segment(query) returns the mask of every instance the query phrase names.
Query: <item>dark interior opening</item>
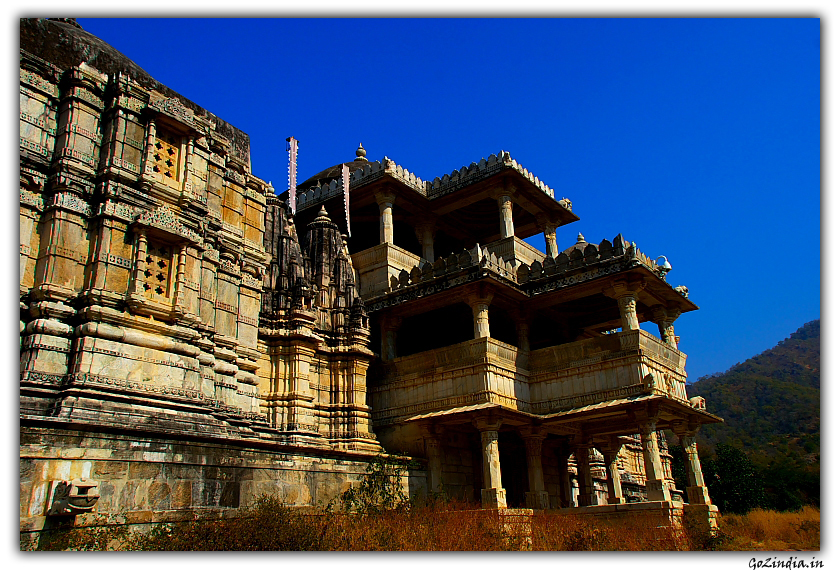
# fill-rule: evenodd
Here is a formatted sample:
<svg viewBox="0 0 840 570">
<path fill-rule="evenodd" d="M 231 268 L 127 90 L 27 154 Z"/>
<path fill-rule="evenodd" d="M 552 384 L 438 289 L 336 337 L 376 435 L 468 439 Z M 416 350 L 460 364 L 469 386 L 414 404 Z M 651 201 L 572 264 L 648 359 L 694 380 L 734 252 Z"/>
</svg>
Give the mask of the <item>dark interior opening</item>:
<svg viewBox="0 0 840 570">
<path fill-rule="evenodd" d="M 406 356 L 429 350 L 449 346 L 470 340 L 474 337 L 474 331 L 472 311 L 468 305 L 461 302 L 404 319 L 397 333 L 396 342 L 397 357 Z"/>
<path fill-rule="evenodd" d="M 509 508 L 524 508 L 526 504 L 525 493 L 530 490 L 527 468 L 527 457 L 524 443 L 516 432 L 499 432 L 499 451 L 502 485 L 506 491 L 507 504 Z"/>
</svg>

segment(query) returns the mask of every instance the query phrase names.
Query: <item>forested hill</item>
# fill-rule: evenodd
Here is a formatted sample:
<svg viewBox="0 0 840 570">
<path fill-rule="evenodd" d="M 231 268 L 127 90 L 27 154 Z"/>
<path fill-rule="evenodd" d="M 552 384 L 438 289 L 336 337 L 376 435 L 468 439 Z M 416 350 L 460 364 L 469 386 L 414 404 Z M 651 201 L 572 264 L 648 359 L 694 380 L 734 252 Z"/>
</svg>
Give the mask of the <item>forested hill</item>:
<svg viewBox="0 0 840 570">
<path fill-rule="evenodd" d="M 723 418 L 726 424 L 708 425 L 699 430 L 698 443 L 708 451 L 722 442 L 741 449 L 758 465 L 772 464 L 818 468 L 820 458 L 820 320 L 815 320 L 806 324 L 776 346 L 742 363 L 737 364 L 725 372 L 702 377 L 687 387 L 688 397 L 701 396 L 705 398 L 708 411 Z"/>
</svg>

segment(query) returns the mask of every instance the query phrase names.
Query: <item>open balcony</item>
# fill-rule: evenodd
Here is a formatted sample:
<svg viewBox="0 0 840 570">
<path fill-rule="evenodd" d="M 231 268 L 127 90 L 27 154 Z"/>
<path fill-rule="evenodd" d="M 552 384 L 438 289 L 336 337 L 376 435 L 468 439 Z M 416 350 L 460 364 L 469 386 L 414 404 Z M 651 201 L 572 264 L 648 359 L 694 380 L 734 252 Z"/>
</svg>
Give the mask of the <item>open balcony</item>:
<svg viewBox="0 0 840 570">
<path fill-rule="evenodd" d="M 688 405 L 685 389 L 685 355 L 643 330 L 632 330 L 535 350 L 526 355 L 515 346 L 490 338 L 477 338 L 446 347 L 397 358 L 384 363 L 369 394 L 376 424 L 387 425 L 419 415 L 484 404 L 495 404 L 511 410 L 537 415 L 545 415 L 637 395 L 661 395 Z"/>
</svg>

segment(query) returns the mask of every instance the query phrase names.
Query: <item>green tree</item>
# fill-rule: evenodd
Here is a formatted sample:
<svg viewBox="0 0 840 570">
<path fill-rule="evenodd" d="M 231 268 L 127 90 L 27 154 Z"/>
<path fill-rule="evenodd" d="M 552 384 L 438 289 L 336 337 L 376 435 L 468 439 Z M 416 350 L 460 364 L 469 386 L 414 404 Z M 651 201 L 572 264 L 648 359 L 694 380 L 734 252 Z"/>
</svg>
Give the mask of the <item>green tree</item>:
<svg viewBox="0 0 840 570">
<path fill-rule="evenodd" d="M 759 470 L 742 451 L 728 444 L 719 444 L 716 449 L 716 455 L 706 466 L 706 480 L 712 500 L 723 512 L 742 514 L 746 513 L 753 509 L 765 506 L 766 500 L 762 479 L 759 474 Z"/>
</svg>

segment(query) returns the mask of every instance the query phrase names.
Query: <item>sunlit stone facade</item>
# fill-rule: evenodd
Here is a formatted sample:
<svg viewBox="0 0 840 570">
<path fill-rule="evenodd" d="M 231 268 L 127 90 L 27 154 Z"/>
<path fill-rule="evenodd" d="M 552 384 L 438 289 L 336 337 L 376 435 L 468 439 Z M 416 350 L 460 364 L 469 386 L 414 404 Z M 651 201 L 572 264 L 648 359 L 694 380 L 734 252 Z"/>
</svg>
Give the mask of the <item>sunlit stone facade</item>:
<svg viewBox="0 0 840 570">
<path fill-rule="evenodd" d="M 650 507 L 671 516 L 688 504 L 712 516 L 693 438 L 701 424 L 718 421 L 701 402 L 686 400 L 685 355 L 679 351 L 673 321 L 695 308 L 684 287 L 671 287 L 665 271 L 621 235 L 594 245 L 583 238 L 560 252 L 555 229 L 578 220 L 570 203 L 503 151 L 426 182 L 388 158 L 370 162 L 360 145 L 345 189 L 339 163 L 300 184 L 294 203 L 252 173 L 248 135 L 158 83 L 126 58 L 70 21 L 22 20 L 20 71 L 20 319 L 21 529 L 39 530 L 55 516 L 124 516 L 136 524 L 170 519 L 185 511 L 239 507 L 268 492 L 298 506 L 327 502 L 360 478 L 371 458 L 382 453 L 417 458 L 404 483 L 411 493 L 439 492 L 491 508 L 580 509 L 609 514 Z M 664 429 L 677 433 L 687 458 L 688 498 L 675 494 Z M 539 233 L 545 237 L 545 254 L 523 240 Z M 644 320 L 659 324 L 659 337 L 639 329 Z"/>
</svg>

